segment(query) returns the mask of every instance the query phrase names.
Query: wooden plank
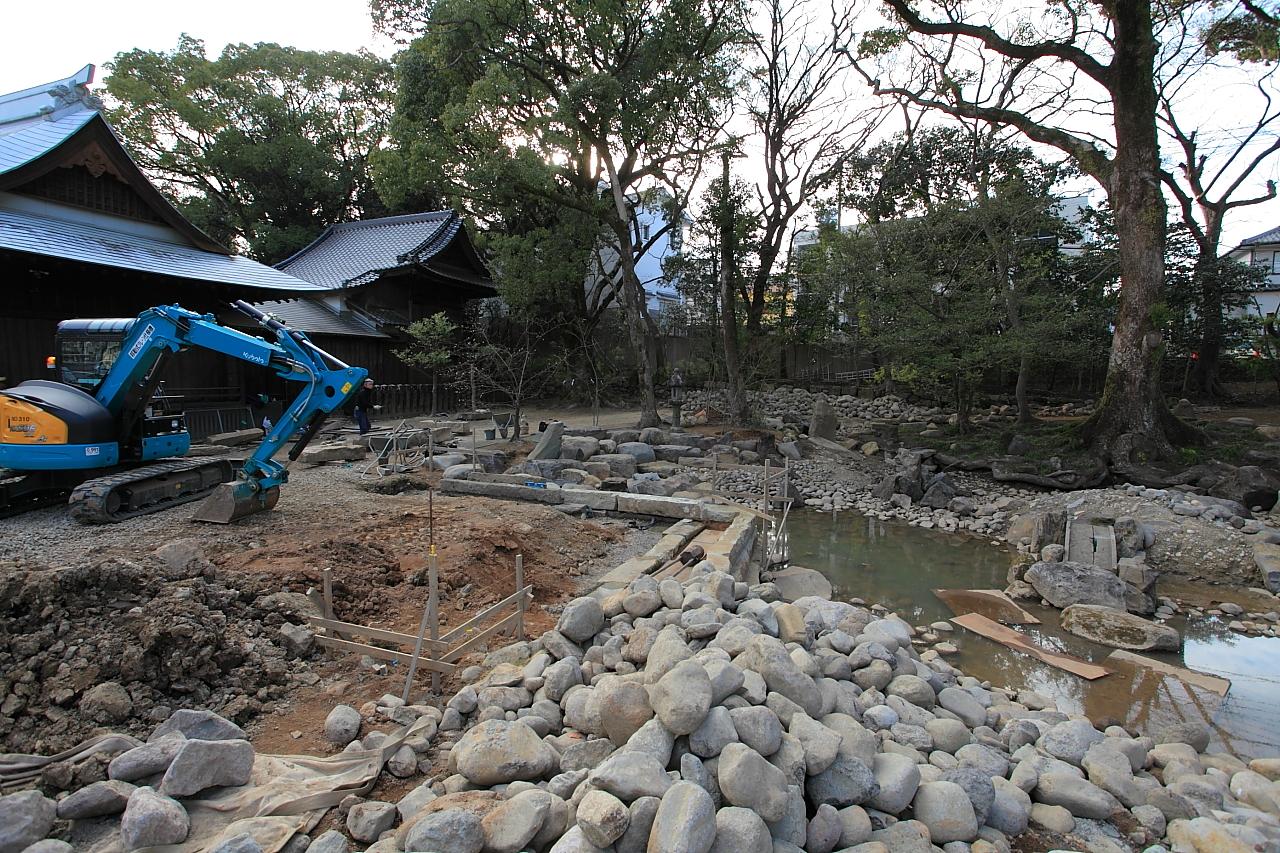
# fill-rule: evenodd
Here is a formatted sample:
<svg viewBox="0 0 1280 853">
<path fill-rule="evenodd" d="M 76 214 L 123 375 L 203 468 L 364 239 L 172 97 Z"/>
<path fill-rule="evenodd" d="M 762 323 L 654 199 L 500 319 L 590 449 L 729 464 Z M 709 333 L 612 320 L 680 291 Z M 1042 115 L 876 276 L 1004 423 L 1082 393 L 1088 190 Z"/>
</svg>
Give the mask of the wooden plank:
<svg viewBox="0 0 1280 853">
<path fill-rule="evenodd" d="M 446 651 L 441 657 L 446 661 L 454 661 L 468 653 L 474 648 L 496 633 L 516 624 L 520 617 L 519 612 L 513 612 L 499 621 L 477 633 L 461 644 Z"/>
<path fill-rule="evenodd" d="M 1226 695 L 1229 690 L 1231 682 L 1227 679 L 1179 667 L 1154 659 L 1146 657 L 1124 650 L 1115 650 L 1109 655 L 1108 659 L 1144 667 L 1186 683 L 1212 692 L 1221 697 Z"/>
<path fill-rule="evenodd" d="M 514 604 L 522 594 L 531 598 L 533 590 L 527 589 L 512 594 L 487 608 L 466 622 L 443 635 L 440 640 L 445 643 L 451 643 L 486 619 L 492 616 L 508 605 Z"/>
<path fill-rule="evenodd" d="M 1038 646 L 1026 635 L 1000 624 L 978 613 L 970 613 L 952 618 L 950 621 L 978 634 L 1048 664 L 1086 679 L 1093 680 L 1111 674 L 1111 670 L 1078 658 Z"/>
<path fill-rule="evenodd" d="M 358 654 L 363 654 L 380 659 L 408 663 L 412 661 L 412 654 L 324 636 L 317 636 L 315 641 L 323 647 Z M 447 674 L 451 673 L 457 669 L 456 665 L 424 657 L 419 659 L 419 667 Z"/>
<path fill-rule="evenodd" d="M 339 634 L 349 634 L 393 642 L 410 646 L 415 645 L 416 637 L 398 632 L 318 617 L 309 616 L 308 620 L 313 626 L 332 631 Z M 447 648 L 447 643 L 429 640 L 424 640 L 424 648 L 431 648 L 439 651 Z"/>
<path fill-rule="evenodd" d="M 958 614 L 976 612 L 1003 624 L 1040 624 L 1040 620 L 1016 603 L 1003 590 L 989 589 L 934 589 L 934 594 Z"/>
</svg>

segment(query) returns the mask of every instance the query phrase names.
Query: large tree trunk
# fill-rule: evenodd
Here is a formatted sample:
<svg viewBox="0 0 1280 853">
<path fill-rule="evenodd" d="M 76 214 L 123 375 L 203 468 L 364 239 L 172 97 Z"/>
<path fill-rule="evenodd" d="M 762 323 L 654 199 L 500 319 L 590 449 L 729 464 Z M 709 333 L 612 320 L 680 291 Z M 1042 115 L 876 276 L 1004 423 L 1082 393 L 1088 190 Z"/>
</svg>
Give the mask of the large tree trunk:
<svg viewBox="0 0 1280 853">
<path fill-rule="evenodd" d="M 610 190 L 614 203 L 614 215 L 610 222 L 616 238 L 621 272 L 619 287 L 623 300 L 623 310 L 630 342 L 638 362 L 637 370 L 641 394 L 641 404 L 637 428 L 656 427 L 662 423 L 657 411 L 656 389 L 657 353 L 656 330 L 647 312 L 644 289 L 636 273 L 634 251 L 630 230 L 630 213 L 624 190 L 620 185 L 617 170 L 611 157 L 601 154 L 610 178 Z"/>
<path fill-rule="evenodd" d="M 723 155 L 723 185 L 724 195 L 722 202 L 719 284 L 719 297 L 721 313 L 721 336 L 726 374 L 727 414 L 730 424 L 743 424 L 746 419 L 741 366 L 738 342 L 738 327 L 736 307 L 736 295 L 734 291 L 733 212 L 728 196 L 729 182 L 729 155 L 726 151 Z"/>
<path fill-rule="evenodd" d="M 1159 364 L 1163 349 L 1162 335 L 1152 319 L 1163 293 L 1166 205 L 1159 179 L 1159 153 L 1155 122 L 1156 96 L 1152 73 L 1156 47 L 1149 0 L 1117 0 L 1113 7 L 1115 59 L 1111 68 L 1116 151 L 1107 188 L 1118 235 L 1121 290 L 1106 380 L 1096 413 L 1084 426 L 1084 437 L 1091 450 L 1109 458 L 1122 455 L 1121 448 L 1132 446 L 1132 440 L 1119 441 L 1122 435 L 1137 434 L 1150 454 L 1161 457 L 1173 456 L 1172 438 L 1185 441 L 1193 431 L 1178 422 L 1169 411 L 1159 387 Z M 1126 458 L 1112 458 L 1115 463 L 1140 462 Z"/>
<path fill-rule="evenodd" d="M 1021 425 L 1032 424 L 1035 419 L 1032 414 L 1029 406 L 1028 393 L 1029 376 L 1031 369 L 1032 361 L 1028 352 L 1024 351 L 1020 358 L 1015 388 L 1015 399 L 1017 407 L 1017 422 Z"/>
<path fill-rule="evenodd" d="M 1198 253 L 1195 276 L 1198 300 L 1197 309 L 1201 317 L 1202 331 L 1197 360 L 1192 375 L 1193 393 L 1198 396 L 1217 397 L 1219 390 L 1218 375 L 1224 334 L 1222 285 L 1219 275 L 1218 258 L 1222 227 L 1222 211 L 1202 202 L 1201 207 L 1205 222 L 1198 246 Z"/>
</svg>

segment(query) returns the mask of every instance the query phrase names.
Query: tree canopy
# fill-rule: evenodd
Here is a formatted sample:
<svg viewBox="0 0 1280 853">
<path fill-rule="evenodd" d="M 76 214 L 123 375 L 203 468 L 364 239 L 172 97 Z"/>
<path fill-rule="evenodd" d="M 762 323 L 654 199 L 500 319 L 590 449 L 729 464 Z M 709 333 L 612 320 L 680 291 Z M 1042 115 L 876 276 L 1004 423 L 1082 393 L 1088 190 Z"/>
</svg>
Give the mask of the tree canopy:
<svg viewBox="0 0 1280 853">
<path fill-rule="evenodd" d="M 173 51 L 161 52 L 138 49 L 118 54 L 108 66 L 109 117 L 139 162 L 193 222 L 216 239 L 240 247 L 264 262 L 277 262 L 306 244 L 328 224 L 381 213 L 384 208 L 370 178 L 370 155 L 383 144 L 391 110 L 392 64 L 369 53 L 313 52 L 272 44 L 229 44 L 215 60 L 207 58 L 204 42 L 184 34 Z"/>
</svg>

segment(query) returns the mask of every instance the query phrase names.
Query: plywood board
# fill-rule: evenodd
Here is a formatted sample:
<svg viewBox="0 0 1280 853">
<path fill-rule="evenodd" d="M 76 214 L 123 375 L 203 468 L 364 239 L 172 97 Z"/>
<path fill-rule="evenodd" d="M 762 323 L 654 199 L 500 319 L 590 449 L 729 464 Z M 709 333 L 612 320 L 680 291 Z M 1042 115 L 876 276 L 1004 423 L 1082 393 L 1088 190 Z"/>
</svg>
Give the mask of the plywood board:
<svg viewBox="0 0 1280 853">
<path fill-rule="evenodd" d="M 1202 688 L 1224 697 L 1230 689 L 1230 681 L 1223 678 L 1179 667 L 1154 659 L 1135 654 L 1124 650 L 1115 650 L 1108 656 L 1108 660 L 1114 660 L 1148 668 L 1160 673 L 1177 679 L 1191 685 Z"/>
<path fill-rule="evenodd" d="M 971 613 L 979 613 L 997 622 L 1005 624 L 1040 624 L 1040 620 L 1020 606 L 1001 590 L 991 589 L 935 589 L 934 594 L 958 614 Z"/>
<path fill-rule="evenodd" d="M 1028 636 L 976 613 L 971 613 L 951 618 L 951 621 L 967 629 L 1048 664 L 1086 679 L 1093 680 L 1111 674 L 1109 669 L 1077 658 L 1036 645 Z"/>
</svg>

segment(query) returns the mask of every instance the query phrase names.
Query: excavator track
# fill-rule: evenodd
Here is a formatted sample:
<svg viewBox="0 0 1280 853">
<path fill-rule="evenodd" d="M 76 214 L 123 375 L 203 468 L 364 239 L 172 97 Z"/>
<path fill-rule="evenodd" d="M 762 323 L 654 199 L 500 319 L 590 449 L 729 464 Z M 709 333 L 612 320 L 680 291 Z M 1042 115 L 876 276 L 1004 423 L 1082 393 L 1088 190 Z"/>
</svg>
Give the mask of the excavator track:
<svg viewBox="0 0 1280 853">
<path fill-rule="evenodd" d="M 180 504 L 202 499 L 223 483 L 235 478 L 235 468 L 230 460 L 198 460 L 183 459 L 161 461 L 153 464 L 85 481 L 73 490 L 68 503 L 71 516 L 82 524 L 108 524 L 163 510 Z"/>
</svg>

